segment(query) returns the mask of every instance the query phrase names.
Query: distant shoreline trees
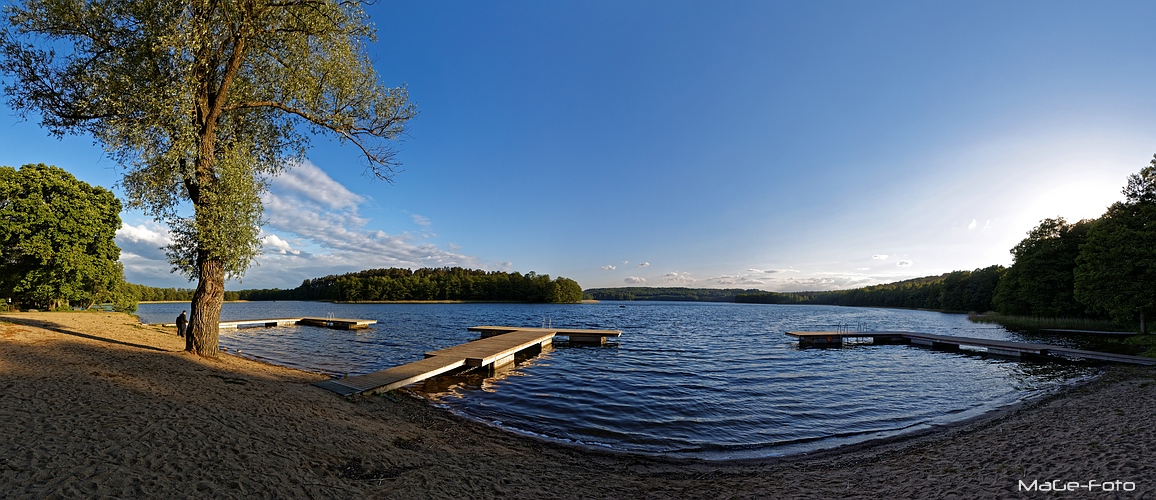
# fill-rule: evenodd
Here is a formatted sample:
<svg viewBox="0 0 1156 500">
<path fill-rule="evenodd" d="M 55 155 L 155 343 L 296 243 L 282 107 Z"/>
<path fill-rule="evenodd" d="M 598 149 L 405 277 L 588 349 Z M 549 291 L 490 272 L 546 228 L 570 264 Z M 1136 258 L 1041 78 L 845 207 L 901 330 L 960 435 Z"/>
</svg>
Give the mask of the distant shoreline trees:
<svg viewBox="0 0 1156 500">
<path fill-rule="evenodd" d="M 545 303 L 576 303 L 582 300 L 582 290 L 576 281 L 562 277 L 554 279 L 545 274 L 474 270 L 455 267 L 441 268 L 425 268 L 414 270 L 402 268 L 374 269 L 304 280 L 301 285 L 293 289 L 254 289 L 225 292 L 225 300 L 247 300 L 258 301 L 281 300 L 310 300 L 352 302 L 441 301 L 514 302 Z M 193 290 L 170 288 L 155 288 L 129 284 L 140 301 L 192 300 Z"/>
<path fill-rule="evenodd" d="M 734 302 L 737 296 L 742 294 L 765 293 L 760 290 L 754 289 L 721 289 L 674 287 L 619 287 L 615 288 L 596 288 L 588 289 L 583 292 L 583 298 L 591 300 L 613 300 L 632 301 L 636 300 L 655 301 L 687 301 L 710 302 Z"/>
<path fill-rule="evenodd" d="M 800 292 L 764 292 L 739 294 L 734 301 L 743 303 L 782 304 L 807 304 L 920 309 L 929 309 L 950 312 L 989 311 L 993 294 L 1004 268 L 997 265 L 971 271 L 956 271 L 938 276 L 923 277 L 892 283 L 847 290 Z"/>
</svg>

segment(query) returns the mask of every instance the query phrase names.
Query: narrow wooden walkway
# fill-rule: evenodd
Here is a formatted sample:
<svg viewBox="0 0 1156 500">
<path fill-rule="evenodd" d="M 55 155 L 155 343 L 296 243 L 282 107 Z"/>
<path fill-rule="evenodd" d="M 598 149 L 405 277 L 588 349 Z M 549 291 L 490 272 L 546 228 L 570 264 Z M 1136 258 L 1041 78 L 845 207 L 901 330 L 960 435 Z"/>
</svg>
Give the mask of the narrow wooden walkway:
<svg viewBox="0 0 1156 500">
<path fill-rule="evenodd" d="M 456 346 L 425 353 L 426 359 L 359 376 L 322 381 L 313 384 L 345 396 L 367 392 L 382 392 L 400 388 L 459 368 L 470 367 L 488 367 L 495 368 L 513 363 L 517 353 L 534 348 L 539 348 L 552 344 L 554 336 L 564 331 L 568 336 L 618 336 L 622 332 L 611 330 L 561 330 L 538 328 L 494 327 L 470 327 L 469 331 L 483 332 L 483 338 Z"/>
<path fill-rule="evenodd" d="M 858 339 L 871 338 L 875 344 L 913 344 L 943 350 L 958 350 L 964 346 L 984 349 L 988 354 L 1017 357 L 1028 356 L 1062 356 L 1141 365 L 1156 366 L 1156 358 L 1083 350 L 1047 344 L 1018 342 L 911 332 L 786 332 L 787 335 L 798 338 L 801 346 L 841 346 L 845 339 Z"/>
<path fill-rule="evenodd" d="M 568 341 L 576 343 L 586 343 L 603 344 L 610 337 L 617 337 L 621 335 L 621 331 L 617 330 L 566 329 L 540 328 L 523 328 L 500 326 L 477 326 L 473 327 L 469 327 L 467 331 L 480 332 L 482 339 L 515 331 L 526 331 L 553 332 L 558 336 L 564 336 L 568 338 Z"/>
<path fill-rule="evenodd" d="M 217 326 L 222 329 L 230 329 L 254 327 L 277 327 L 302 325 L 323 327 L 339 329 L 364 329 L 377 322 L 377 320 L 342 318 L 298 317 L 294 318 L 252 319 L 223 321 Z M 175 327 L 176 323 L 163 323 L 162 327 Z"/>
</svg>

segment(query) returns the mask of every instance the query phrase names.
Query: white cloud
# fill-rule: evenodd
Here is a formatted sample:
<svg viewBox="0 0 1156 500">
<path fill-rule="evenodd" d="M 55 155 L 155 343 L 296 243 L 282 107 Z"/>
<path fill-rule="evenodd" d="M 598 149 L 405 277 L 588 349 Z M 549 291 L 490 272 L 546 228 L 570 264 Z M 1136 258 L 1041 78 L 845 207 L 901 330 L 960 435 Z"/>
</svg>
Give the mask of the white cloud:
<svg viewBox="0 0 1156 500">
<path fill-rule="evenodd" d="M 764 280 L 752 277 L 748 275 L 724 275 L 713 279 L 717 284 L 726 286 L 743 285 L 763 285 L 767 283 Z"/>
<path fill-rule="evenodd" d="M 760 274 L 774 274 L 782 272 L 792 272 L 795 270 L 788 269 L 784 270 L 772 269 L 766 270 L 760 269 L 752 268 L 745 271 L 749 273 Z"/>
<path fill-rule="evenodd" d="M 374 268 L 463 267 L 507 272 L 513 268 L 511 262 L 488 262 L 460 252 L 460 248 L 451 244 L 444 248 L 430 242 L 431 234 L 391 234 L 370 226 L 371 221 L 359 215 L 359 208 L 369 199 L 348 190 L 311 162 L 305 161 L 270 180 L 269 191 L 262 196 L 267 223 L 260 234 L 264 250 L 243 277 L 244 288 L 289 288 L 297 286 L 303 279 Z M 122 249 L 121 259 L 128 281 L 153 286 L 186 286 L 173 284 L 180 276 L 173 274 L 161 248 L 172 242 L 168 231 L 159 224 L 148 222 L 139 225 L 126 224 L 117 233 L 117 243 Z M 412 222 L 427 228 L 429 221 L 422 215 L 410 214 Z"/>
<path fill-rule="evenodd" d="M 623 281 L 628 284 L 642 284 L 646 283 L 646 279 L 641 277 L 636 277 L 632 276 L 627 278 Z"/>
<path fill-rule="evenodd" d="M 600 269 L 609 271 L 610 270 L 615 270 L 616 268 L 616 266 L 612 265 L 605 265 L 600 267 L 602 268 Z"/>
<path fill-rule="evenodd" d="M 292 194 L 294 198 L 306 200 L 319 204 L 331 210 L 346 209 L 351 209 L 355 210 L 358 205 L 364 202 L 365 198 L 350 191 L 342 185 L 334 180 L 320 168 L 307 159 L 295 166 L 291 166 L 280 175 L 271 180 L 270 189 L 278 192 L 285 196 Z"/>
<path fill-rule="evenodd" d="M 895 264 L 899 267 L 909 267 L 913 265 L 913 261 L 909 260 L 900 260 Z"/>
<path fill-rule="evenodd" d="M 158 252 L 163 253 L 159 249 L 173 243 L 167 228 L 155 223 L 143 223 L 138 226 L 124 224 L 115 234 L 116 242 L 122 250 L 127 249 L 133 253 L 140 255 Z"/>
<path fill-rule="evenodd" d="M 262 244 L 266 252 L 271 253 L 275 253 L 283 255 L 289 254 L 300 255 L 301 251 L 292 247 L 290 243 L 274 234 L 266 234 L 262 239 Z"/>
<path fill-rule="evenodd" d="M 689 272 L 669 272 L 664 275 L 662 279 L 663 282 L 672 283 L 677 283 L 686 284 L 693 283 L 697 281 L 695 278 L 691 277 Z"/>
<path fill-rule="evenodd" d="M 890 256 L 886 254 L 874 254 L 876 255 L 872 255 L 872 259 L 875 260 L 887 260 Z"/>
<path fill-rule="evenodd" d="M 974 230 L 978 225 L 978 223 L 976 219 L 972 219 L 972 221 L 967 225 L 968 230 Z"/>
<path fill-rule="evenodd" d="M 120 258 L 125 277 L 128 282 L 151 286 L 191 288 L 195 286 L 178 273 L 173 273 L 173 268 L 165 256 L 163 248 L 172 243 L 171 235 L 165 227 L 154 222 L 144 222 L 139 225 L 125 224 L 116 232 L 115 241 L 121 249 Z"/>
<path fill-rule="evenodd" d="M 267 222 L 265 229 L 265 243 L 273 249 L 259 257 L 257 264 L 245 275 L 246 287 L 296 286 L 301 279 L 373 268 L 396 267 L 407 268 L 430 267 L 462 267 L 495 270 L 507 270 L 512 266 L 509 262 L 489 263 L 460 252 L 456 244 L 443 248 L 426 241 L 433 235 L 393 234 L 369 226 L 370 221 L 359 214 L 359 206 L 368 199 L 351 192 L 311 162 L 306 161 L 273 180 L 263 200 Z M 422 215 L 410 214 L 411 221 L 426 228 L 430 221 Z"/>
<path fill-rule="evenodd" d="M 650 266 L 650 263 L 648 262 L 643 262 L 639 264 L 638 263 L 637 267 L 642 268 Z"/>
</svg>

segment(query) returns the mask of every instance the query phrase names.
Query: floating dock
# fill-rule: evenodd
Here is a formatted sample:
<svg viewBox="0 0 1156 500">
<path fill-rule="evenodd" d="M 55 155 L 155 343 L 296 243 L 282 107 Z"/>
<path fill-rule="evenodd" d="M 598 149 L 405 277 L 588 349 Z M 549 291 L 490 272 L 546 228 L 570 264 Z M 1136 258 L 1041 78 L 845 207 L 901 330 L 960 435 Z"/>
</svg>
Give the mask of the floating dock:
<svg viewBox="0 0 1156 500">
<path fill-rule="evenodd" d="M 486 338 L 518 331 L 552 332 L 559 336 L 566 336 L 571 343 L 592 344 L 604 344 L 609 337 L 618 337 L 622 331 L 614 330 L 561 329 L 543 328 L 523 328 L 499 326 L 476 326 L 467 328 L 468 331 L 479 332 L 482 338 Z"/>
<path fill-rule="evenodd" d="M 607 337 L 618 337 L 622 332 L 615 330 L 589 330 L 509 327 L 497 326 L 477 326 L 467 330 L 482 333 L 481 339 L 453 347 L 427 352 L 423 360 L 359 376 L 322 381 L 313 384 L 345 396 L 367 392 L 382 392 L 396 389 L 461 368 L 472 367 L 486 367 L 494 369 L 513 363 L 517 353 L 532 349 L 540 349 L 551 344 L 556 335 L 568 336 L 571 342 L 602 345 Z"/>
<path fill-rule="evenodd" d="M 277 327 L 302 325 L 323 327 L 348 330 L 368 328 L 370 324 L 375 324 L 378 320 L 340 318 L 304 317 L 294 318 L 254 319 L 223 321 L 217 326 L 221 329 L 229 329 L 263 327 Z M 176 323 L 164 323 L 163 327 L 175 327 Z"/>
<path fill-rule="evenodd" d="M 982 349 L 981 353 L 1012 357 L 1033 357 L 1058 356 L 1152 366 L 1156 366 L 1156 358 L 1152 358 L 1070 348 L 1048 344 L 1030 343 L 908 332 L 840 332 L 820 331 L 816 332 L 786 332 L 787 335 L 798 338 L 800 346 L 841 347 L 846 339 L 871 339 L 876 344 L 912 344 L 939 350 L 959 351 L 963 347 Z"/>
</svg>

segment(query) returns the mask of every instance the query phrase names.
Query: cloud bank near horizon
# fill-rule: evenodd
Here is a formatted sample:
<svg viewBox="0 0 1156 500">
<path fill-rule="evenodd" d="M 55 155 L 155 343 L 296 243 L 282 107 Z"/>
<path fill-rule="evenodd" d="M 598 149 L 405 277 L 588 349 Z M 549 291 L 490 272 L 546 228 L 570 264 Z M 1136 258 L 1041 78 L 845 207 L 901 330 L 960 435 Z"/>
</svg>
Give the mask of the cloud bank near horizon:
<svg viewBox="0 0 1156 500">
<path fill-rule="evenodd" d="M 268 192 L 262 197 L 266 223 L 261 232 L 263 251 L 241 281 L 229 284 L 229 288 L 294 288 L 304 279 L 374 268 L 464 267 L 478 269 L 508 271 L 513 265 L 509 262 L 487 262 L 477 257 L 458 252 L 452 244 L 446 249 L 433 242 L 432 221 L 422 215 L 407 213 L 399 215 L 399 220 L 407 220 L 416 231 L 405 230 L 393 234 L 370 227 L 371 220 L 361 215 L 360 208 L 373 200 L 368 197 L 352 192 L 310 161 L 306 160 L 271 180 Z M 172 273 L 162 248 L 172 242 L 167 228 L 151 220 L 135 224 L 125 223 L 117 233 L 116 241 L 122 250 L 121 257 L 127 281 L 154 286 L 187 286 L 182 276 Z"/>
</svg>

